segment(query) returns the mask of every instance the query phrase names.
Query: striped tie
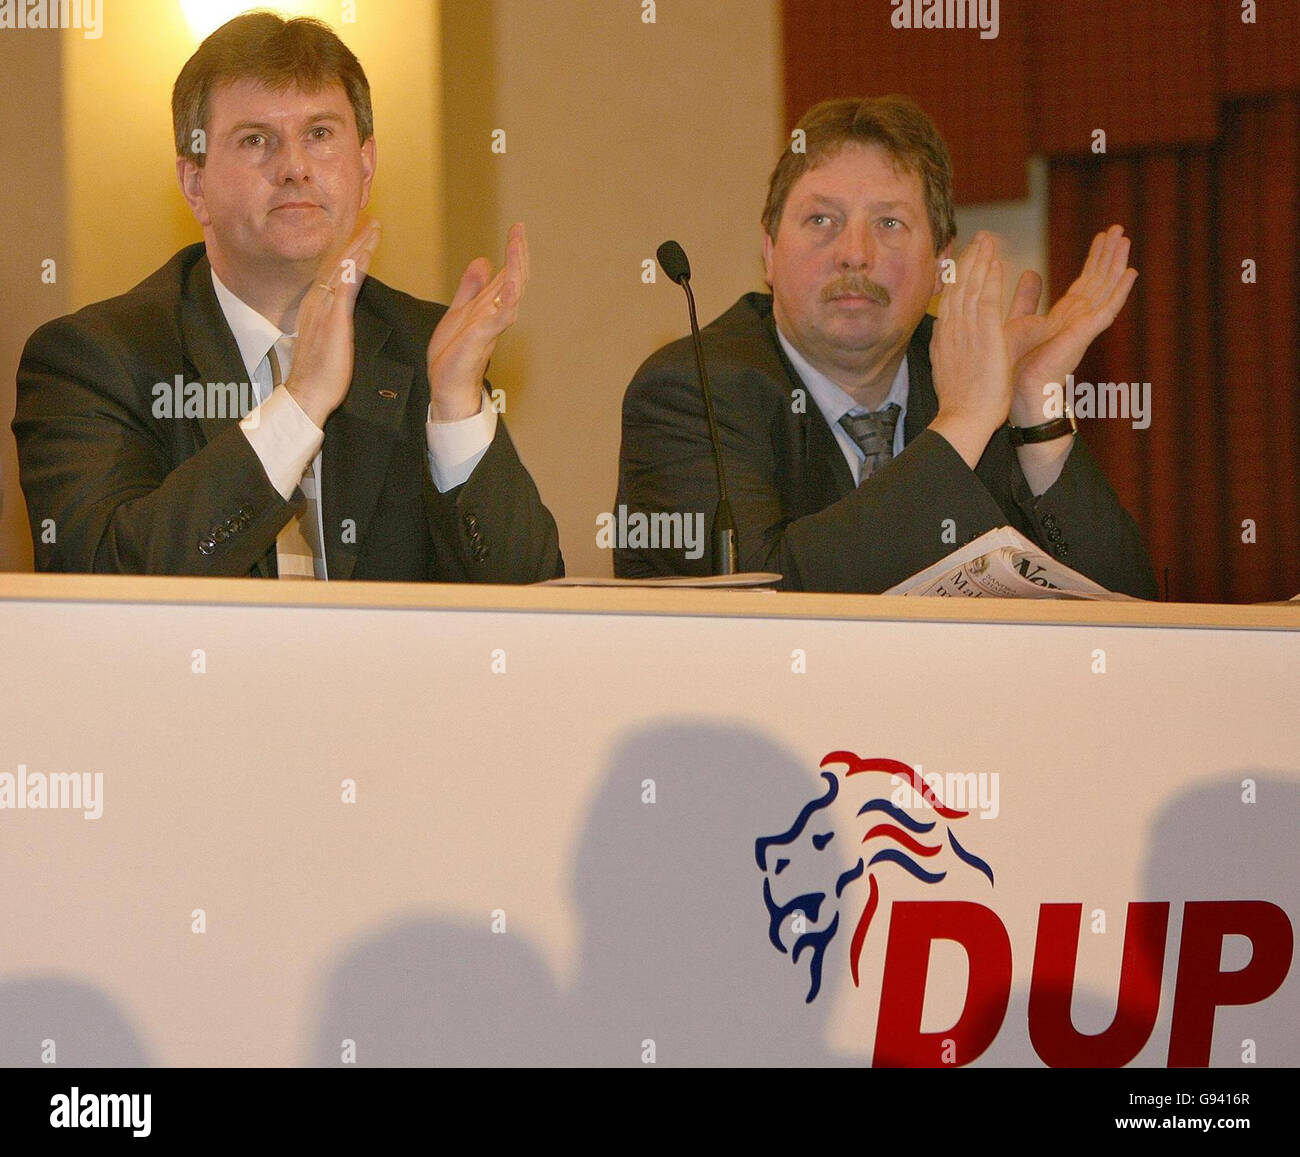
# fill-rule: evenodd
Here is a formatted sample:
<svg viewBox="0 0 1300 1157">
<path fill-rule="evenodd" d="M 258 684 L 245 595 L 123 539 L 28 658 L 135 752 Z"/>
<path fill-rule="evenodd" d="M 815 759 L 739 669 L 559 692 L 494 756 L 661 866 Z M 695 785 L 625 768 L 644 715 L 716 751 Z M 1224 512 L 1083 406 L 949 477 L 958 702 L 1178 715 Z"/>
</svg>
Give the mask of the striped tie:
<svg viewBox="0 0 1300 1157">
<path fill-rule="evenodd" d="M 846 415 L 840 418 L 840 423 L 863 452 L 864 456 L 860 471 L 859 486 L 863 483 L 878 469 L 892 458 L 895 432 L 901 408 L 897 403 L 891 402 L 879 411 L 862 415 Z"/>
<path fill-rule="evenodd" d="M 277 566 L 279 578 L 313 580 L 324 577 L 318 518 L 319 494 L 314 462 L 309 462 L 294 497 L 305 499 L 306 504 L 301 514 L 291 518 L 277 537 Z M 272 346 L 267 355 L 271 370 L 273 387 L 283 383 L 277 348 L 283 350 L 287 362 L 291 364 L 293 338 L 283 336 Z"/>
</svg>

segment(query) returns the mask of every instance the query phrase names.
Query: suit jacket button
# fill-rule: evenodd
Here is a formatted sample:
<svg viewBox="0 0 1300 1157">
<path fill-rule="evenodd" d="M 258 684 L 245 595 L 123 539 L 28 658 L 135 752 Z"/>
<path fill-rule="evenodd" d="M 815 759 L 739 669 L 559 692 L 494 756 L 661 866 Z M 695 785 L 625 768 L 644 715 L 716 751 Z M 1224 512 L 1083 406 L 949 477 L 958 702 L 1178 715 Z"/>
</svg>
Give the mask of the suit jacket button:
<svg viewBox="0 0 1300 1157">
<path fill-rule="evenodd" d="M 251 520 L 253 513 L 250 507 L 245 506 L 240 509 L 238 513 L 238 517 L 246 521 Z"/>
<path fill-rule="evenodd" d="M 476 517 L 472 514 L 466 514 L 464 517 L 464 526 L 472 535 L 477 531 L 478 523 Z"/>
<path fill-rule="evenodd" d="M 223 525 L 218 525 L 211 530 L 209 537 L 210 537 L 218 543 L 224 542 L 230 537 L 228 532 Z"/>
<path fill-rule="evenodd" d="M 216 540 L 210 536 L 205 536 L 198 541 L 198 549 L 204 556 L 212 554 L 216 546 Z"/>
<path fill-rule="evenodd" d="M 239 532 L 243 528 L 243 523 L 237 518 L 231 518 L 225 522 L 224 527 L 229 534 L 234 534 Z"/>
<path fill-rule="evenodd" d="M 1059 543 L 1063 538 L 1062 532 L 1055 526 L 1048 531 L 1047 537 L 1050 542 Z"/>
<path fill-rule="evenodd" d="M 1068 543 L 1062 542 L 1056 542 L 1053 548 L 1058 557 L 1065 557 L 1069 551 Z"/>
<path fill-rule="evenodd" d="M 1044 515 L 1043 520 L 1043 524 L 1049 531 L 1057 529 L 1057 521 L 1054 515 L 1050 513 Z"/>
<path fill-rule="evenodd" d="M 474 546 L 473 555 L 476 561 L 482 562 L 489 556 L 489 548 L 480 542 Z"/>
</svg>

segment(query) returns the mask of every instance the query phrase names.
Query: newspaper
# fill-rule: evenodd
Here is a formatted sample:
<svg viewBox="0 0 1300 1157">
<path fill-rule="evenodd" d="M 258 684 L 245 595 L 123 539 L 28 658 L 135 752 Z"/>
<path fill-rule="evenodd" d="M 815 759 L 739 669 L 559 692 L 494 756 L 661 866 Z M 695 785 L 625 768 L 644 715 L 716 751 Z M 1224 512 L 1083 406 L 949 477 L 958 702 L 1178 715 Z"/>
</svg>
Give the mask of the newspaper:
<svg viewBox="0 0 1300 1157">
<path fill-rule="evenodd" d="M 946 597 L 1058 598 L 1065 599 L 1139 601 L 1128 595 L 1110 591 L 1053 558 L 1013 528 L 1004 526 L 988 532 L 928 568 L 883 593 L 891 595 Z"/>
</svg>

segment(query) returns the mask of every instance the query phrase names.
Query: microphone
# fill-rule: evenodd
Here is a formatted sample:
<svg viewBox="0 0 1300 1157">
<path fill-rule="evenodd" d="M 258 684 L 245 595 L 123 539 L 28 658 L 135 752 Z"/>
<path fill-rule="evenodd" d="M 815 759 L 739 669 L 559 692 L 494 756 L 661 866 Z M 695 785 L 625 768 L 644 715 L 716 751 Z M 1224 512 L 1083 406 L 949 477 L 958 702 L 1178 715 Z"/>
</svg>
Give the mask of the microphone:
<svg viewBox="0 0 1300 1157">
<path fill-rule="evenodd" d="M 668 240 L 659 246 L 656 256 L 662 270 L 673 281 L 682 286 L 686 293 L 698 375 L 702 390 L 714 459 L 719 495 L 719 499 L 711 531 L 710 556 L 712 573 L 716 575 L 731 575 L 739 572 L 737 533 L 728 495 L 720 443 L 709 380 L 705 366 L 694 298 L 690 285 L 690 264 L 682 248 L 675 240 Z"/>
<path fill-rule="evenodd" d="M 673 240 L 667 240 L 657 249 L 657 259 L 664 272 L 674 282 L 685 287 L 690 277 L 690 268 L 688 259 L 679 243 Z"/>
</svg>

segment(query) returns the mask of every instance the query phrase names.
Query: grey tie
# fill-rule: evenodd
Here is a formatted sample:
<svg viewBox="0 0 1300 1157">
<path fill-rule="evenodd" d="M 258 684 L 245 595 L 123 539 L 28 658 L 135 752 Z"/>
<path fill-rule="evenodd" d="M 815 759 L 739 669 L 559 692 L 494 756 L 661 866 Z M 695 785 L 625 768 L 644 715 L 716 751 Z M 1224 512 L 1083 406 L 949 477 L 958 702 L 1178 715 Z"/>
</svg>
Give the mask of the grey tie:
<svg viewBox="0 0 1300 1157">
<path fill-rule="evenodd" d="M 896 426 L 901 409 L 898 403 L 891 402 L 879 411 L 862 415 L 846 415 L 840 418 L 840 423 L 863 452 L 864 460 L 861 467 L 859 485 L 866 481 L 877 469 L 892 458 Z"/>
<path fill-rule="evenodd" d="M 318 528 L 318 507 L 319 497 L 314 462 L 309 462 L 294 498 L 304 498 L 307 504 L 301 514 L 290 519 L 277 537 L 277 569 L 280 579 L 316 579 L 322 577 L 322 558 Z M 292 338 L 280 338 L 267 353 L 274 387 L 282 384 L 282 376 L 276 346 L 282 346 L 290 360 L 292 356 Z"/>
</svg>

